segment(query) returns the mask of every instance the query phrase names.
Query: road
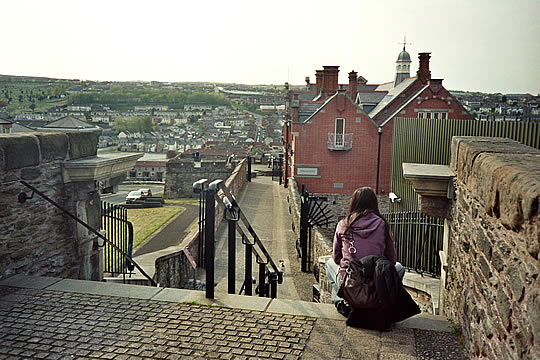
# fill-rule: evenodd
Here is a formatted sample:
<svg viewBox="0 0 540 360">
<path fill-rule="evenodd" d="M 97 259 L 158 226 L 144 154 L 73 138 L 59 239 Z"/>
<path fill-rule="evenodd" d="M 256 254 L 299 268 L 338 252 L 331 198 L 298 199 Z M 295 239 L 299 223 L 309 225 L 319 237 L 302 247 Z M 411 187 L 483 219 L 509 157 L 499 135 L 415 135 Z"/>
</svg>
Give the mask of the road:
<svg viewBox="0 0 540 360">
<path fill-rule="evenodd" d="M 128 185 L 119 185 L 119 189 L 117 193 L 113 194 L 102 194 L 101 199 L 102 200 L 112 204 L 119 205 L 125 204 L 125 199 L 128 193 L 131 191 L 137 190 L 143 188 L 150 188 L 154 196 L 158 196 L 163 194 L 164 189 L 164 185 L 154 184 L 130 184 Z"/>
</svg>

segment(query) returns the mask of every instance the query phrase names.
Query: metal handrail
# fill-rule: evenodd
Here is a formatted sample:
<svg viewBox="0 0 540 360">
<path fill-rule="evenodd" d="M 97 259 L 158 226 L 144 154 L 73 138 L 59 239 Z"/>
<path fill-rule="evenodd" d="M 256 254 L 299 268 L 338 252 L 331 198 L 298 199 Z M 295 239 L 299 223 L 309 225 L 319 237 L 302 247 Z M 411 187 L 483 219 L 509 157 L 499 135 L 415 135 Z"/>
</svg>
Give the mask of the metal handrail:
<svg viewBox="0 0 540 360">
<path fill-rule="evenodd" d="M 23 180 L 19 180 L 23 185 L 27 187 L 64 213 L 98 237 L 106 242 L 119 252 L 140 271 L 143 276 L 144 276 L 151 282 L 152 286 L 158 286 L 154 279 L 149 276 L 133 259 L 132 257 L 127 254 L 121 249 L 97 231 L 76 216 L 74 215 L 44 194 L 38 190 L 33 186 Z"/>
<path fill-rule="evenodd" d="M 246 217 L 228 188 L 223 182 L 220 182 L 218 187 L 222 191 L 225 196 L 230 202 L 235 210 L 237 211 L 239 218 L 242 222 L 255 242 L 251 245 L 257 245 L 259 249 L 266 258 L 267 263 L 271 266 L 274 271 L 278 276 L 278 282 L 281 284 L 283 281 L 283 272 L 278 267 L 272 259 L 269 253 L 258 236 Z M 248 238 L 237 221 L 236 229 L 242 237 Z M 253 247 L 252 251 L 255 256 L 261 256 L 255 247 Z M 224 206 L 223 202 L 218 202 Z"/>
</svg>

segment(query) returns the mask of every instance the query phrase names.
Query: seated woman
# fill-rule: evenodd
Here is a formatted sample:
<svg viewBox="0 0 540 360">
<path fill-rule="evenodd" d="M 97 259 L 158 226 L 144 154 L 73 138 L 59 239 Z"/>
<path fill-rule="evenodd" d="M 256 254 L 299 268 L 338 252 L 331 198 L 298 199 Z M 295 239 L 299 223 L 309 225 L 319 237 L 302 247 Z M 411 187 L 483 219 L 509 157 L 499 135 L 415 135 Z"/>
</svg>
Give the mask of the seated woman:
<svg viewBox="0 0 540 360">
<path fill-rule="evenodd" d="M 403 278 L 405 270 L 396 260 L 396 252 L 393 237 L 388 223 L 379 211 L 377 198 L 373 190 L 367 187 L 363 187 L 354 191 L 349 206 L 347 216 L 337 224 L 333 244 L 333 251 L 332 258 L 326 263 L 326 272 L 332 287 L 332 300 L 339 312 L 347 316 L 350 310 L 347 304 L 337 294 L 351 259 L 359 260 L 367 255 L 382 255 L 395 265 L 400 278 Z"/>
</svg>

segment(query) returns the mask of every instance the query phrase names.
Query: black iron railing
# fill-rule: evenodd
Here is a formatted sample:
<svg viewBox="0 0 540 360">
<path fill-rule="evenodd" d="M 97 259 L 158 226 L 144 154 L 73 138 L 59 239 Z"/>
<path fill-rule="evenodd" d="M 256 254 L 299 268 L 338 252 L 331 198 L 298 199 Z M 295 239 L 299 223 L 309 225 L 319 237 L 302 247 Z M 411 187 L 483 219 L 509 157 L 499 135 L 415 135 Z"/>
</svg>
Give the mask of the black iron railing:
<svg viewBox="0 0 540 360">
<path fill-rule="evenodd" d="M 90 232 L 114 248 L 119 252 L 136 268 L 140 271 L 142 275 L 148 279 L 152 286 L 157 286 L 157 284 L 137 263 L 133 261 L 132 257 L 125 252 L 108 239 L 97 230 L 93 228 L 85 222 L 80 219 L 69 211 L 64 208 L 46 195 L 30 184 L 23 180 L 17 180 L 22 184 L 28 188 L 32 190 L 32 195 L 28 197 L 25 192 L 21 192 L 18 196 L 18 201 L 23 204 L 27 199 L 32 197 L 34 193 L 38 195 L 61 211 L 70 218 L 72 219 L 85 228 Z M 96 246 L 100 246 L 97 243 L 96 241 Z"/>
<path fill-rule="evenodd" d="M 206 298 L 214 298 L 214 271 L 215 249 L 215 218 L 216 202 L 225 208 L 225 213 L 228 224 L 228 293 L 236 294 L 236 232 L 240 236 L 245 247 L 245 262 L 244 281 L 239 293 L 247 295 L 253 295 L 253 279 L 252 274 L 253 256 L 259 266 L 258 284 L 255 291 L 261 297 L 277 298 L 277 284 L 283 282 L 283 272 L 275 263 L 252 227 L 233 196 L 222 180 L 217 180 L 207 185 L 206 178 L 193 183 L 193 189 L 195 193 L 205 193 L 200 197 L 205 199 L 203 225 L 204 229 L 201 233 L 204 246 L 206 278 Z M 200 213 L 203 213 L 201 200 L 200 205 Z"/>
<path fill-rule="evenodd" d="M 133 228 L 132 223 L 127 220 L 127 208 L 123 206 L 111 204 L 103 201 L 101 203 L 101 222 L 100 229 L 105 232 L 105 235 L 110 242 L 104 244 L 103 252 L 104 264 L 104 272 L 109 273 L 114 276 L 120 274 L 125 278 L 126 273 L 133 271 L 134 265 L 122 253 L 128 254 L 128 257 L 132 257 L 133 243 Z M 114 248 L 111 244 L 117 245 Z"/>
<path fill-rule="evenodd" d="M 400 212 L 398 213 L 389 213 L 384 215 L 389 222 L 393 233 L 396 247 L 397 259 L 405 268 L 416 271 L 421 274 L 425 274 L 437 277 L 440 277 L 440 266 L 439 251 L 442 250 L 444 226 L 443 219 L 435 218 L 424 215 L 418 212 Z"/>
</svg>

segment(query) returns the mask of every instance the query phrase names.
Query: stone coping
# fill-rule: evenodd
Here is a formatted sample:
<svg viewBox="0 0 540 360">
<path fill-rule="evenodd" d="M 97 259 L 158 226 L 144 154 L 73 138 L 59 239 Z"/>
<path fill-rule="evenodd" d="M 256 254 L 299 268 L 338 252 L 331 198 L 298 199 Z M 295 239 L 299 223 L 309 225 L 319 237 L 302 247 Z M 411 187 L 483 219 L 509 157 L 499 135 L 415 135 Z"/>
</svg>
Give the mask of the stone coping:
<svg viewBox="0 0 540 360">
<path fill-rule="evenodd" d="M 422 196 L 448 197 L 448 187 L 451 180 L 455 175 L 447 165 L 422 164 L 412 163 L 402 163 L 404 178 L 410 181 L 413 185 L 415 192 Z"/>
<path fill-rule="evenodd" d="M 66 182 L 89 181 L 99 181 L 109 179 L 126 173 L 135 166 L 136 161 L 144 154 L 141 153 L 107 153 L 94 156 L 64 162 L 63 166 Z"/>
<path fill-rule="evenodd" d="M 450 169 L 447 165 L 426 164 L 408 163 L 403 163 L 403 172 L 405 176 L 412 178 L 429 179 L 433 179 L 448 180 L 454 177 L 455 175 Z"/>
<path fill-rule="evenodd" d="M 402 282 L 404 286 L 418 290 L 430 295 L 433 313 L 437 314 L 439 310 L 439 302 L 440 284 L 440 280 L 438 279 L 427 276 L 422 276 L 414 272 L 406 272 Z"/>
<path fill-rule="evenodd" d="M 90 281 L 25 275 L 20 274 L 0 281 L 0 286 L 6 286 L 20 288 L 77 293 L 95 295 L 120 297 L 180 303 L 193 303 L 210 306 L 216 306 L 239 309 L 303 316 L 345 322 L 345 318 L 339 314 L 331 304 L 321 304 L 296 300 L 276 299 L 217 293 L 214 299 L 206 299 L 204 291 L 155 287 L 135 285 L 117 284 Z M 426 314 L 419 314 L 395 325 L 399 327 L 412 328 L 426 330 L 450 332 L 454 331 L 444 317 Z"/>
</svg>

